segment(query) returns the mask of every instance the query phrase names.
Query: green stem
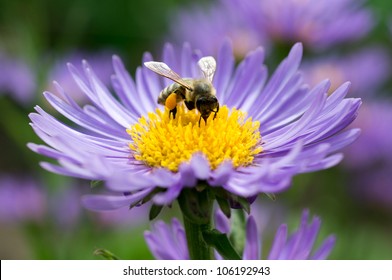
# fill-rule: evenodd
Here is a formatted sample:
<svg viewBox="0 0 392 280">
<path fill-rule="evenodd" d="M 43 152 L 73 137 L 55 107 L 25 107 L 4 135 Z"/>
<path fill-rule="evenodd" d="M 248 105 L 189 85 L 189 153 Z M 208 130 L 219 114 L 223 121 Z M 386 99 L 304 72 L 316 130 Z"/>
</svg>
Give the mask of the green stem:
<svg viewBox="0 0 392 280">
<path fill-rule="evenodd" d="M 185 215 L 183 218 L 187 241 L 190 259 L 195 260 L 207 260 L 212 259 L 213 256 L 211 247 L 208 246 L 203 239 L 202 232 L 210 229 L 210 224 L 203 224 L 199 225 L 190 221 Z"/>
<path fill-rule="evenodd" d="M 183 190 L 178 199 L 179 204 L 182 212 L 190 259 L 195 260 L 206 260 L 213 259 L 213 252 L 211 247 L 203 240 L 203 232 L 207 231 L 211 229 L 212 211 L 212 207 L 213 201 L 210 196 L 208 188 L 196 188 L 189 189 L 187 188 Z"/>
</svg>

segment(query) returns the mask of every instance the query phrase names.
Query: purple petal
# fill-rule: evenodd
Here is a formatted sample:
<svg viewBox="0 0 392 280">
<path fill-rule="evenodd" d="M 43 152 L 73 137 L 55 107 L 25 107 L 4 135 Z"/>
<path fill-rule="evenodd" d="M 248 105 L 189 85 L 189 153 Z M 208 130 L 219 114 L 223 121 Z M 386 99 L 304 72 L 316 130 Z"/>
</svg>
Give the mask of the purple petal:
<svg viewBox="0 0 392 280">
<path fill-rule="evenodd" d="M 207 159 L 204 155 L 200 153 L 197 153 L 192 156 L 190 163 L 191 168 L 192 168 L 194 173 L 196 177 L 197 178 L 201 180 L 206 180 L 208 177 L 209 179 L 210 172 L 210 168 L 209 163 Z"/>
<path fill-rule="evenodd" d="M 335 244 L 336 238 L 333 236 L 329 236 L 323 243 L 317 251 L 313 254 L 312 259 L 318 260 L 322 260 L 327 258 L 332 250 Z"/>
<path fill-rule="evenodd" d="M 230 222 L 229 220 L 220 209 L 217 209 L 215 212 L 215 228 L 221 232 L 226 234 L 230 232 Z"/>
<path fill-rule="evenodd" d="M 275 236 L 268 258 L 270 260 L 275 260 L 279 258 L 279 255 L 283 248 L 287 238 L 287 225 L 281 225 L 278 230 Z"/>
<path fill-rule="evenodd" d="M 143 198 L 154 189 L 146 189 L 131 195 L 116 196 L 104 195 L 86 195 L 82 197 L 82 202 L 85 207 L 91 210 L 98 211 L 115 209 L 131 205 L 131 204 L 135 203 Z"/>
<path fill-rule="evenodd" d="M 227 182 L 234 171 L 233 165 L 231 161 L 225 160 L 227 161 L 222 162 L 211 174 L 210 178 L 208 180 L 209 185 L 212 186 L 221 186 L 227 183 Z"/>
<path fill-rule="evenodd" d="M 180 183 L 175 184 L 177 185 L 172 186 L 165 191 L 157 194 L 152 199 L 155 204 L 162 205 L 168 205 L 172 203 L 174 199 L 176 199 L 179 195 L 182 189 L 183 189 L 183 185 Z"/>
<path fill-rule="evenodd" d="M 247 221 L 246 230 L 246 243 L 244 249 L 243 256 L 243 260 L 259 260 L 261 256 L 261 240 L 259 236 L 258 237 L 258 232 L 256 224 L 253 217 L 249 216 Z"/>
</svg>

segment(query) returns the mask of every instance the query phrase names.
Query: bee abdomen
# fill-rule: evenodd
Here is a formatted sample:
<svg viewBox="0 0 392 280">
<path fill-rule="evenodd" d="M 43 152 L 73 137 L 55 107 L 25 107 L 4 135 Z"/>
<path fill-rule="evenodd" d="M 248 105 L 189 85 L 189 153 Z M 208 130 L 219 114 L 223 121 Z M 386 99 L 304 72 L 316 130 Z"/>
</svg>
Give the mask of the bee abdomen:
<svg viewBox="0 0 392 280">
<path fill-rule="evenodd" d="M 166 100 L 172 93 L 176 93 L 177 97 L 177 103 L 184 99 L 185 97 L 185 88 L 180 85 L 176 83 L 173 83 L 162 90 L 159 95 L 157 100 L 158 104 L 165 105 Z"/>
</svg>

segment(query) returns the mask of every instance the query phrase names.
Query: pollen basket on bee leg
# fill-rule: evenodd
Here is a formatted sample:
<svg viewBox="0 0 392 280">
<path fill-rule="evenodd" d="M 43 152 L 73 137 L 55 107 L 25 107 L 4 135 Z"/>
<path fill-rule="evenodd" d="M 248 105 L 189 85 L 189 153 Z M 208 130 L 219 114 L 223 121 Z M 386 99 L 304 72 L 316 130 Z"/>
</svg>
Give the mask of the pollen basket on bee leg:
<svg viewBox="0 0 392 280">
<path fill-rule="evenodd" d="M 173 110 L 177 105 L 177 95 L 176 93 L 172 93 L 166 98 L 165 103 L 166 108 L 170 109 L 168 110 Z"/>
</svg>

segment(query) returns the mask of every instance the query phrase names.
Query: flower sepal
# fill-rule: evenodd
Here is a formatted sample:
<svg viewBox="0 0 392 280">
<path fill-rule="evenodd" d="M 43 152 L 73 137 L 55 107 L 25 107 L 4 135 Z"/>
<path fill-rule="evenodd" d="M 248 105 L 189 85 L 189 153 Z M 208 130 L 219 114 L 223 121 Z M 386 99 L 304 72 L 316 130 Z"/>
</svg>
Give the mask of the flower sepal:
<svg viewBox="0 0 392 280">
<path fill-rule="evenodd" d="M 153 204 L 150 209 L 149 214 L 149 221 L 151 221 L 155 219 L 160 213 L 162 210 L 164 206 L 163 205 L 159 205 Z"/>
<path fill-rule="evenodd" d="M 253 196 L 249 198 L 239 196 L 229 192 L 224 189 L 225 188 L 219 187 L 213 187 L 215 188 L 211 188 L 211 191 L 219 206 L 219 207 L 228 219 L 229 218 L 231 217 L 231 209 L 242 209 L 248 213 L 249 215 L 250 213 L 250 206 L 254 201 L 257 197 L 258 196 Z"/>
<path fill-rule="evenodd" d="M 232 244 L 236 251 L 242 254 L 246 243 L 246 227 L 247 219 L 246 219 L 244 211 L 241 209 L 237 209 L 232 212 L 234 213 L 233 214 L 231 220 L 231 229 L 229 235 L 229 239 L 232 243 Z"/>
<path fill-rule="evenodd" d="M 141 199 L 134 202 L 129 205 L 129 209 L 131 209 L 135 207 L 137 207 L 149 202 L 156 194 L 162 192 L 164 189 L 157 187 L 158 188 L 154 188 L 151 192 Z M 157 204 L 156 206 L 158 206 Z"/>
</svg>

